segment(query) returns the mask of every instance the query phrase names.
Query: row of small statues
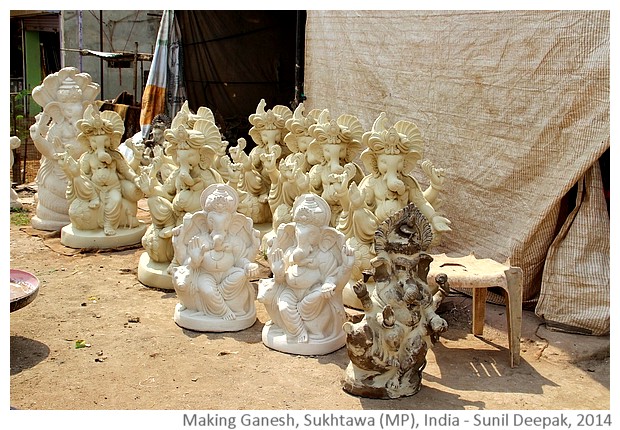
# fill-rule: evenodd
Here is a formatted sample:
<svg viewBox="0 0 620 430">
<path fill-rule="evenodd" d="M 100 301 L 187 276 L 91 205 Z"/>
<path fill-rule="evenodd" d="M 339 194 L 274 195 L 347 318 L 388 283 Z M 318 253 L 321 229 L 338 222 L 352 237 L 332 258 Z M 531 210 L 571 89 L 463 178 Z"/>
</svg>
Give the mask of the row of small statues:
<svg viewBox="0 0 620 430">
<path fill-rule="evenodd" d="M 239 331 L 255 324 L 255 297 L 262 303 L 272 319 L 263 328 L 263 342 L 270 348 L 294 354 L 328 354 L 346 345 L 351 360 L 344 389 L 355 394 L 390 398 L 417 392 L 429 342 L 448 326 L 434 311 L 447 286 L 447 279 L 438 280 L 439 290 L 430 290 L 426 278 L 431 258 L 425 251 L 440 240 L 441 234 L 450 230 L 449 221 L 437 213 L 444 172 L 427 160 L 420 163 L 431 184 L 424 192 L 411 173 L 423 155 L 423 141 L 417 126 L 406 120 L 389 127 L 383 112 L 365 134 L 359 121 L 351 114 L 332 119 L 328 110 L 304 112 L 303 103 L 294 110 L 279 105 L 267 110 L 263 99 L 249 119 L 252 125 L 249 134 L 257 145 L 245 154 L 246 141 L 241 138 L 233 148 L 223 141 L 211 111 L 203 106 L 193 114 L 186 103 L 169 124 L 164 117 L 155 118 L 151 139 L 121 142 L 124 129 L 123 119 L 114 111 L 99 111 L 93 102 L 100 88 L 88 75 L 67 67 L 49 76 L 32 93 L 33 99 L 44 108 L 31 129 L 31 136 L 42 156 L 38 179 L 37 209 L 31 225 L 41 230 L 61 230 L 61 241 L 65 246 L 110 248 L 142 242 L 146 251 L 140 259 L 138 274 L 140 282 L 156 288 L 174 288 L 180 300 L 173 317 L 180 326 L 199 331 Z M 366 315 L 360 323 L 346 322 L 342 291 L 348 286 Z M 249 280 L 257 275 L 259 251 L 266 255 L 273 277 L 258 281 L 258 295 Z M 138 201 L 146 197 L 151 220 L 148 226 L 137 218 Z M 359 157 L 369 172 L 367 176 L 355 161 Z"/>
</svg>

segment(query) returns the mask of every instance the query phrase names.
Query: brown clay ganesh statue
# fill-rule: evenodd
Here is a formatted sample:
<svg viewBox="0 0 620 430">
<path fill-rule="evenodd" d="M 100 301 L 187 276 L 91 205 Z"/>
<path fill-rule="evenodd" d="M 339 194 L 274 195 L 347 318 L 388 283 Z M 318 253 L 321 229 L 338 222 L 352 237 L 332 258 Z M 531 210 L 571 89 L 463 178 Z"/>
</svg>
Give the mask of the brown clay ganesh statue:
<svg viewBox="0 0 620 430">
<path fill-rule="evenodd" d="M 347 335 L 347 350 L 350 361 L 345 371 L 343 389 L 350 394 L 371 398 L 392 399 L 416 394 L 421 388 L 422 372 L 426 364 L 426 354 L 429 348 L 447 328 L 447 322 L 434 312 L 449 289 L 446 274 L 437 275 L 438 288 L 432 289 L 426 282 L 432 257 L 425 252 L 432 240 L 433 234 L 430 224 L 424 215 L 411 203 L 385 220 L 375 232 L 375 247 L 378 255 L 371 261 L 374 271 L 366 277 L 374 278 L 374 290 L 369 293 L 364 280 L 358 281 L 353 287 L 365 314 L 360 323 L 347 322 L 342 326 Z"/>
</svg>

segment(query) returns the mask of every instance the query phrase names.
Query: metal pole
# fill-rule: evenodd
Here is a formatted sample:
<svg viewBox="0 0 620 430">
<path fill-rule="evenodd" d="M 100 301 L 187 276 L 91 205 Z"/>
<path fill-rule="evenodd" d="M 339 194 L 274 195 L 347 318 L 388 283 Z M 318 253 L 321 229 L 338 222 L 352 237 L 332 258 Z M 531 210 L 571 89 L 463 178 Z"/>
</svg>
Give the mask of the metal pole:
<svg viewBox="0 0 620 430">
<path fill-rule="evenodd" d="M 101 88 L 100 97 L 101 101 L 105 100 L 104 95 L 104 62 L 103 58 L 100 58 L 100 90 Z M 104 53 L 103 38 L 103 11 L 100 11 L 99 14 L 100 33 L 99 37 L 100 47 L 100 51 Z"/>
<path fill-rule="evenodd" d="M 133 95 L 134 93 L 134 101 L 133 105 L 135 106 L 137 103 L 137 83 L 138 63 L 138 42 L 135 42 L 134 66 L 134 78 L 133 82 L 134 90 Z"/>
<path fill-rule="evenodd" d="M 302 38 L 302 25 L 306 25 L 302 21 L 303 15 L 303 11 L 296 11 L 296 43 L 294 81 L 294 88 L 295 92 L 294 97 L 294 104 L 293 108 L 296 108 L 299 104 L 303 102 L 305 98 L 303 92 L 303 81 L 302 74 L 303 68 L 302 63 L 304 60 L 304 52 L 303 45 L 305 41 Z"/>
<path fill-rule="evenodd" d="M 80 52 L 83 49 L 83 29 L 82 24 L 83 26 L 82 17 L 83 19 L 82 10 L 78 11 L 78 45 Z M 79 69 L 81 73 L 83 70 L 82 55 L 80 53 L 79 58 Z"/>
</svg>

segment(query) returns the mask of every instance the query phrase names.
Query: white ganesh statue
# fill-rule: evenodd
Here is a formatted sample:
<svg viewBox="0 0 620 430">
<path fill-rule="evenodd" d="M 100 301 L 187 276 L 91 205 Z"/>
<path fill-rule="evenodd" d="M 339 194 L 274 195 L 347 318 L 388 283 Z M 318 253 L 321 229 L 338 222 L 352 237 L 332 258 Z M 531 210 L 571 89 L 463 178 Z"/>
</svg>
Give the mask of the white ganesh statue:
<svg viewBox="0 0 620 430">
<path fill-rule="evenodd" d="M 448 327 L 446 321 L 434 312 L 449 291 L 448 280 L 445 274 L 436 275 L 437 287 L 432 288 L 426 283 L 432 257 L 425 252 L 432 240 L 433 234 L 430 224 L 424 215 L 412 203 L 382 222 L 375 234 L 376 257 L 372 260 L 374 284 L 374 289 L 370 292 L 364 280 L 358 281 L 353 288 L 362 305 L 365 316 L 358 322 L 346 322 L 343 327 L 347 335 L 347 350 L 350 361 L 345 371 L 343 387 L 346 392 L 363 397 L 389 399 L 412 395 L 420 391 L 423 371 L 426 364 L 426 355 L 429 348 Z"/>
<path fill-rule="evenodd" d="M 345 336 L 342 326 L 346 318 L 342 298 L 342 290 L 349 279 L 354 260 L 353 250 L 346 245 L 344 235 L 328 225 L 332 215 L 329 206 L 320 196 L 309 193 L 298 197 L 293 207 L 293 221 L 279 226 L 267 257 L 274 278 L 260 279 L 258 287 L 258 301 L 263 303 L 271 319 L 263 328 L 262 337 L 263 343 L 269 348 L 287 353 L 303 355 L 320 355 L 330 353 L 344 346 Z"/>
<path fill-rule="evenodd" d="M 50 231 L 59 231 L 71 222 L 69 216 L 69 201 L 66 195 L 68 179 L 64 171 L 57 161 L 60 155 L 66 153 L 76 160 L 89 149 L 88 143 L 77 139 L 79 131 L 76 125 L 83 117 L 86 107 L 92 105 L 101 87 L 92 81 L 91 76 L 73 67 L 66 67 L 55 73 L 48 75 L 41 84 L 33 89 L 32 97 L 44 110 L 36 116 L 36 122 L 30 127 L 30 135 L 37 149 L 41 153 L 40 166 L 36 177 L 37 189 L 35 214 L 31 220 L 32 227 L 39 230 Z"/>
<path fill-rule="evenodd" d="M 136 185 L 137 175 L 118 149 L 124 130 L 124 124 L 119 114 L 113 111 L 100 112 L 91 104 L 84 113 L 84 117 L 75 124 L 80 132 L 76 141 L 89 148 L 76 161 L 68 151 L 60 157 L 59 161 L 69 180 L 66 192 L 70 203 L 69 216 L 71 223 L 61 229 L 61 244 L 73 248 L 94 248 L 105 249 L 125 246 L 140 243 L 147 226 L 137 218 L 137 202 L 144 196 Z"/>
<path fill-rule="evenodd" d="M 277 105 L 271 109 L 265 110 L 266 104 L 265 100 L 261 99 L 254 114 L 249 116 L 249 121 L 252 125 L 249 134 L 256 145 L 246 154 L 244 150 L 247 144 L 244 138 L 239 139 L 236 146 L 230 148 L 229 152 L 234 163 L 240 165 L 242 172 L 236 187 L 241 193 L 240 211 L 253 219 L 256 227 L 263 233 L 271 229 L 272 215 L 269 203 L 269 196 L 272 178 L 264 165 L 265 161 L 272 166 L 277 166 L 280 160 L 290 153 L 283 140 L 287 132 L 286 121 L 292 117 L 292 112 L 287 106 Z"/>
<path fill-rule="evenodd" d="M 10 189 L 10 209 L 19 209 L 23 207 L 23 205 L 17 193 L 13 188 L 12 183 Z M 18 136 L 10 136 L 10 167 L 12 168 L 14 164 L 13 150 L 18 149 L 21 145 L 21 141 Z"/>
<path fill-rule="evenodd" d="M 362 149 L 361 140 L 363 133 L 363 128 L 357 117 L 347 114 L 342 114 L 336 119 L 332 119 L 329 110 L 323 110 L 319 115 L 316 123 L 309 127 L 309 132 L 313 139 L 308 146 L 307 158 L 312 167 L 309 172 L 310 180 L 310 191 L 321 196 L 330 206 L 332 213 L 330 224 L 333 228 L 337 226 L 337 221 L 343 209 L 342 200 L 338 192 L 342 188 L 346 188 L 350 181 L 360 182 L 363 177 L 363 170 L 356 164 L 355 159 L 359 156 Z"/>
<path fill-rule="evenodd" d="M 307 158 L 307 152 L 308 146 L 313 139 L 309 131 L 310 127 L 315 124 L 320 111 L 315 109 L 304 115 L 304 106 L 301 102 L 295 110 L 292 117 L 286 120 L 285 126 L 288 131 L 283 140 L 290 153 L 277 162 L 276 151 L 260 155 L 264 170 L 268 175 L 271 183 L 268 195 L 268 201 L 272 216 L 271 230 L 264 233 L 260 250 L 267 251 L 276 234 L 278 225 L 292 221 L 292 209 L 295 199 L 299 196 L 310 192 L 310 178 L 309 173 L 311 166 Z"/>
<path fill-rule="evenodd" d="M 351 290 L 351 284 L 362 278 L 364 272 L 371 270 L 371 261 L 376 255 L 373 245 L 374 234 L 381 222 L 411 203 L 428 219 L 433 233 L 433 246 L 439 243 L 442 234 L 451 230 L 450 221 L 437 212 L 441 203 L 439 195 L 444 183 L 444 171 L 435 167 L 429 160 L 422 161 L 421 168 L 430 181 L 430 185 L 424 191 L 412 173 L 423 156 L 424 143 L 418 127 L 410 121 L 402 120 L 388 127 L 385 113 L 381 113 L 374 123 L 371 131 L 364 133 L 361 143 L 366 147 L 360 157 L 368 173 L 359 183 L 353 182 L 349 185 L 345 177 L 340 187 L 336 186 L 337 199 L 344 208 L 335 227 L 346 235 L 348 244 L 356 250 L 356 261 L 352 276 L 352 282 L 344 289 L 345 305 L 359 309 L 359 302 Z"/>
<path fill-rule="evenodd" d="M 239 331 L 251 326 L 256 322 L 255 291 L 249 279 L 258 275 L 258 265 L 255 260 L 259 244 L 259 231 L 253 228 L 253 221 L 248 217 L 237 212 L 238 196 L 233 188 L 225 184 L 212 184 L 203 191 L 200 199 L 202 210 L 186 214 L 181 225 L 174 229 L 172 242 L 178 264 L 171 269 L 173 284 L 179 300 L 174 312 L 174 321 L 183 328 L 203 332 L 218 332 Z"/>
<path fill-rule="evenodd" d="M 221 136 L 209 110 L 203 107 L 198 111 L 203 115 L 192 114 L 184 103 L 184 108 L 172 119 L 171 128 L 165 130 L 165 151 L 154 157 L 150 167 L 142 169 L 138 182 L 141 190 L 145 193 L 152 221 L 142 239 L 145 252 L 141 255 L 138 267 L 138 280 L 149 287 L 170 291 L 174 289 L 170 272 L 174 263 L 174 251 L 172 241 L 172 229 L 182 223 L 185 215 L 202 209 L 200 200 L 202 192 L 210 185 L 224 182 L 222 176 L 214 167 L 218 147 L 222 145 Z"/>
</svg>

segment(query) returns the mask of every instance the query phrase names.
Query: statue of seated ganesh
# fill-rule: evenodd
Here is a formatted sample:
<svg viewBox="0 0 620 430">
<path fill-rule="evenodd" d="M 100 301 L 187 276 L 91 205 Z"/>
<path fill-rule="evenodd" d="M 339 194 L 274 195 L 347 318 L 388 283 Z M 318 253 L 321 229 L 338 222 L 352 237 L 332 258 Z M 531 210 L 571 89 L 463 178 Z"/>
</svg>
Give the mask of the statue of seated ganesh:
<svg viewBox="0 0 620 430">
<path fill-rule="evenodd" d="M 68 212 L 71 223 L 61 229 L 61 244 L 73 248 L 91 248 L 106 249 L 136 244 L 140 242 L 147 228 L 145 223 L 137 219 L 137 203 L 144 195 L 136 184 L 137 176 L 118 149 L 124 129 L 124 123 L 119 114 L 113 111 L 100 112 L 90 104 L 85 110 L 83 118 L 77 121 L 76 126 L 80 132 L 76 139 L 87 149 L 76 161 L 69 151 L 58 155 L 57 160 L 68 178 L 67 197 L 70 204 Z"/>
<path fill-rule="evenodd" d="M 422 372 L 426 364 L 427 351 L 443 332 L 447 330 L 447 322 L 434 312 L 449 291 L 446 274 L 438 274 L 436 278 L 438 286 L 433 290 L 426 282 L 432 257 L 425 252 L 432 240 L 433 235 L 430 223 L 412 202 L 380 224 L 375 234 L 375 248 L 378 255 L 370 261 L 374 269 L 352 287 L 361 303 L 365 315 L 359 323 L 347 322 L 342 326 L 347 334 L 347 350 L 350 361 L 345 371 L 343 389 L 350 394 L 371 398 L 392 399 L 416 394 L 421 388 Z M 374 288 L 370 294 L 365 282 L 374 277 Z"/>
<path fill-rule="evenodd" d="M 346 336 L 342 327 L 346 317 L 342 299 L 342 291 L 348 280 L 354 263 L 354 254 L 352 249 L 346 245 L 344 235 L 329 225 L 331 213 L 328 203 L 318 195 L 308 193 L 298 197 L 293 206 L 293 221 L 279 225 L 272 245 L 267 254 L 273 277 L 269 279 L 260 279 L 258 286 L 258 301 L 263 303 L 271 319 L 265 324 L 262 334 L 263 343 L 269 348 L 290 354 L 309 355 L 324 355 L 343 348 Z"/>
<path fill-rule="evenodd" d="M 258 275 L 258 265 L 255 260 L 259 245 L 259 231 L 253 228 L 252 219 L 237 212 L 238 197 L 234 189 L 225 184 L 212 184 L 201 193 L 201 203 L 203 210 L 186 214 L 181 225 L 174 228 L 172 239 L 177 264 L 171 268 L 172 282 L 179 300 L 174 312 L 174 320 L 181 327 L 196 331 L 207 332 L 226 332 L 243 330 L 253 325 L 256 321 L 255 290 L 249 279 Z"/>
</svg>

